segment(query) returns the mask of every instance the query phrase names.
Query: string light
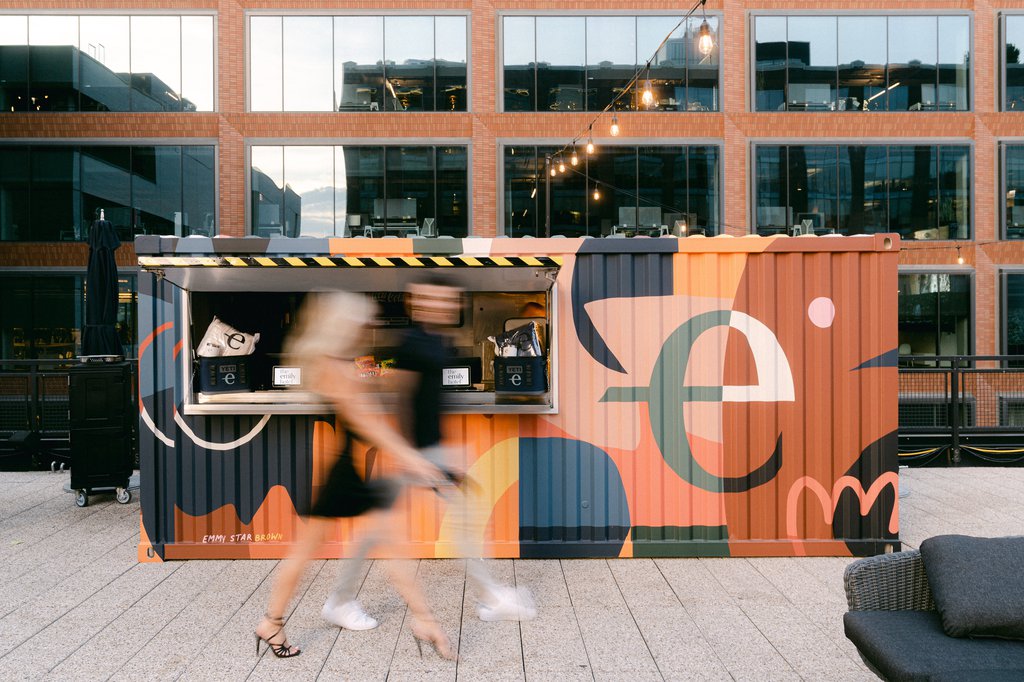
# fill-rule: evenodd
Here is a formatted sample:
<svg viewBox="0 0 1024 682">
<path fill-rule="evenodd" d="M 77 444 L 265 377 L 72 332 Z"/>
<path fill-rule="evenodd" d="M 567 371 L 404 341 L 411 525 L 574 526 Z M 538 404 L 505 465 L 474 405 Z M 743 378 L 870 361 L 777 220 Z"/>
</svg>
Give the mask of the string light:
<svg viewBox="0 0 1024 682">
<path fill-rule="evenodd" d="M 586 153 L 591 156 L 595 151 L 595 147 L 593 142 L 592 137 L 590 137 L 586 146 Z"/>
<path fill-rule="evenodd" d="M 698 50 L 705 56 L 709 55 L 712 51 L 714 47 L 714 42 L 709 25 L 705 16 L 699 29 L 698 46 Z"/>
<path fill-rule="evenodd" d="M 579 164 L 579 159 L 576 150 L 574 146 L 570 159 L 570 164 L 575 167 Z"/>
<path fill-rule="evenodd" d="M 643 104 L 646 108 L 650 108 L 654 102 L 654 97 L 652 89 L 652 84 L 650 79 L 649 64 L 648 62 L 647 77 L 644 82 L 641 100 Z"/>
<path fill-rule="evenodd" d="M 558 161 L 558 171 L 561 173 L 565 173 L 566 169 L 566 167 L 563 159 L 559 156 Z"/>
<path fill-rule="evenodd" d="M 961 265 L 963 265 L 965 261 L 961 253 L 961 249 L 960 245 L 957 245 L 956 250 L 957 248 L 957 263 Z"/>
<path fill-rule="evenodd" d="M 555 176 L 557 172 L 555 167 L 553 165 L 550 169 L 550 176 L 554 177 Z"/>
<path fill-rule="evenodd" d="M 598 185 L 596 184 L 595 183 L 592 196 L 595 201 L 599 200 L 601 196 Z"/>
<path fill-rule="evenodd" d="M 617 119 L 617 115 L 613 115 L 611 120 L 610 133 L 611 136 L 616 137 L 619 135 L 620 131 Z"/>
</svg>

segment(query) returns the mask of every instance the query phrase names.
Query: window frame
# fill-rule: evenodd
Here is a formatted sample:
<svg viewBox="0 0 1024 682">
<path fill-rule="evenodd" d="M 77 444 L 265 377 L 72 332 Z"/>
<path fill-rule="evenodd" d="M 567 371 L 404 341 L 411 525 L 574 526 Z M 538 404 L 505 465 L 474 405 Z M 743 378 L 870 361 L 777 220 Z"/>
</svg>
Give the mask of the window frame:
<svg viewBox="0 0 1024 682">
<path fill-rule="evenodd" d="M 967 317 L 971 323 L 967 341 L 967 351 L 962 355 L 969 356 L 975 354 L 977 335 L 977 303 L 976 298 L 977 292 L 976 271 L 971 265 L 898 265 L 897 277 L 904 275 L 921 275 L 940 274 L 963 276 L 967 277 L 969 310 Z M 897 321 L 897 336 L 899 330 Z"/>
<path fill-rule="evenodd" d="M 886 10 L 835 10 L 803 11 L 786 9 L 774 10 L 766 10 L 758 9 L 747 13 L 746 23 L 747 35 L 746 83 L 747 91 L 746 110 L 751 113 L 766 114 L 801 113 L 785 109 L 781 111 L 761 111 L 756 108 L 756 18 L 761 16 L 788 17 L 833 17 L 912 16 L 967 16 L 969 23 L 970 55 L 976 55 L 976 48 L 974 40 L 975 14 L 974 10 L 932 10 L 928 9 L 900 11 Z M 929 113 L 939 113 L 962 114 L 976 111 L 975 103 L 976 81 L 974 70 L 976 60 L 972 58 L 968 71 L 968 93 L 966 109 L 943 112 L 925 112 Z M 905 113 L 886 110 L 875 113 Z M 844 113 L 838 111 L 816 113 Z M 935 77 L 938 85 L 938 70 Z M 786 82 L 788 86 L 788 64 Z M 887 54 L 886 70 L 889 63 Z"/>
</svg>

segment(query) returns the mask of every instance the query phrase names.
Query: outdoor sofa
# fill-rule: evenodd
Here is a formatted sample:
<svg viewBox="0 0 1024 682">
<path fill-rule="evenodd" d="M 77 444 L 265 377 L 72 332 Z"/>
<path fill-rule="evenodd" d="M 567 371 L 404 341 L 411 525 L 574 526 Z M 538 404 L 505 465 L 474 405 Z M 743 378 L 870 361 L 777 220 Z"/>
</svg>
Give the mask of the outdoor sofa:
<svg viewBox="0 0 1024 682">
<path fill-rule="evenodd" d="M 981 681 L 1024 680 L 1024 538 L 979 538 L 949 535 L 932 537 L 922 543 L 921 549 L 876 556 L 852 562 L 845 570 L 844 580 L 849 610 L 844 616 L 845 632 L 871 670 L 887 681 L 918 680 Z"/>
</svg>

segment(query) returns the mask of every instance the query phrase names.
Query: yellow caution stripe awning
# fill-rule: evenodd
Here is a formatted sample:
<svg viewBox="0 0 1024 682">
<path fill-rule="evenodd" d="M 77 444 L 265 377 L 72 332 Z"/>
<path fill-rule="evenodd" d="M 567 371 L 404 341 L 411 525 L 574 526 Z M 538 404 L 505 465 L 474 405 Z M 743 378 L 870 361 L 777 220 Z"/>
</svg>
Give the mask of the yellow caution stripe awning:
<svg viewBox="0 0 1024 682">
<path fill-rule="evenodd" d="M 139 266 L 144 268 L 185 267 L 371 267 L 425 268 L 536 267 L 557 267 L 562 265 L 562 257 L 540 256 L 469 256 L 448 255 L 444 256 L 367 256 L 363 257 L 347 256 L 326 257 L 272 256 L 178 256 L 159 257 L 139 256 Z"/>
</svg>

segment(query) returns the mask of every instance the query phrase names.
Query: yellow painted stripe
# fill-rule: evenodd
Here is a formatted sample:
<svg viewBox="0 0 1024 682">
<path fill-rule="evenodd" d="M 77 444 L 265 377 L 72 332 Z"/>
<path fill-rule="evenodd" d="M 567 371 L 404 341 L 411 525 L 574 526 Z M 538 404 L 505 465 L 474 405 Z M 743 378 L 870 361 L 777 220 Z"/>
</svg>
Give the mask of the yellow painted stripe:
<svg viewBox="0 0 1024 682">
<path fill-rule="evenodd" d="M 160 265 L 159 258 L 144 257 L 140 257 L 139 262 L 140 266 L 145 267 L 154 267 Z"/>
<path fill-rule="evenodd" d="M 344 262 L 349 266 L 358 267 L 363 267 L 365 264 L 361 259 L 353 257 L 343 257 Z"/>
<path fill-rule="evenodd" d="M 379 266 L 388 266 L 392 267 L 395 265 L 389 258 L 379 257 L 372 257 L 372 260 Z"/>
<path fill-rule="evenodd" d="M 532 266 L 540 266 L 542 265 L 541 261 L 536 258 L 528 256 L 524 256 L 520 258 L 524 264 Z"/>
<path fill-rule="evenodd" d="M 326 267 L 335 267 L 336 263 L 332 259 L 325 257 L 321 257 L 317 256 L 319 257 L 314 257 L 314 261 L 320 265 Z"/>
<path fill-rule="evenodd" d="M 561 266 L 563 263 L 563 257 L 559 256 L 554 256 L 556 257 L 551 257 L 551 259 L 556 265 Z"/>
<path fill-rule="evenodd" d="M 463 256 L 459 258 L 466 264 L 475 267 L 482 267 L 483 265 L 477 258 L 469 256 Z"/>
<path fill-rule="evenodd" d="M 413 257 L 402 257 L 402 259 L 407 265 L 419 267 L 425 266 L 421 259 Z"/>
<path fill-rule="evenodd" d="M 200 259 L 203 266 L 219 266 L 221 263 L 219 258 L 206 257 Z"/>
<path fill-rule="evenodd" d="M 500 266 L 511 266 L 514 264 L 506 258 L 498 256 L 492 256 L 491 259 L 493 262 Z"/>
<path fill-rule="evenodd" d="M 225 258 L 229 265 L 236 267 L 248 267 L 248 264 L 242 259 L 237 257 L 229 256 Z"/>
<path fill-rule="evenodd" d="M 276 267 L 277 265 L 271 258 L 265 257 L 255 257 L 254 259 L 259 265 L 263 266 L 267 266 Z"/>
<path fill-rule="evenodd" d="M 430 259 L 437 265 L 447 267 L 451 267 L 455 265 L 446 258 L 438 256 L 435 256 Z"/>
<path fill-rule="evenodd" d="M 290 265 L 300 267 L 306 267 L 306 263 L 301 260 L 303 259 L 296 257 L 285 257 L 284 260 Z"/>
</svg>

